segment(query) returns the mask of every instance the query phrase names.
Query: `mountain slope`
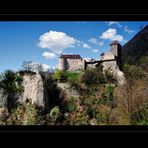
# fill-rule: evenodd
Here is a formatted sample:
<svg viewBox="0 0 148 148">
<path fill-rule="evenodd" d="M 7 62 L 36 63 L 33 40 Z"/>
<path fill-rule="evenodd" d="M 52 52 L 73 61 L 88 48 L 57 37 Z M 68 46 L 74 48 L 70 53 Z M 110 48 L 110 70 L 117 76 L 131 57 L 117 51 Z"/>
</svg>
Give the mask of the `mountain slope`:
<svg viewBox="0 0 148 148">
<path fill-rule="evenodd" d="M 122 55 L 123 61 L 130 62 L 131 64 L 135 64 L 139 62 L 139 59 L 143 57 L 144 56 L 148 56 L 148 25 L 146 25 L 142 30 L 138 32 L 135 36 L 122 47 Z"/>
</svg>

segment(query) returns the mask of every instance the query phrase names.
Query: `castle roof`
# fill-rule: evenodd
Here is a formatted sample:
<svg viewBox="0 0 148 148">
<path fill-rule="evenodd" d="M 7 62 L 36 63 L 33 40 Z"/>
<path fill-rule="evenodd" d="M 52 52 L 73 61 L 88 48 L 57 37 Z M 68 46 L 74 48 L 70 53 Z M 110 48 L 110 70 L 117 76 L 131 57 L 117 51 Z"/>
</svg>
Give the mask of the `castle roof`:
<svg viewBox="0 0 148 148">
<path fill-rule="evenodd" d="M 115 45 L 119 44 L 118 41 L 114 41 L 109 45 Z"/>
<path fill-rule="evenodd" d="M 61 55 L 59 58 L 72 59 L 82 59 L 80 55 Z"/>
</svg>

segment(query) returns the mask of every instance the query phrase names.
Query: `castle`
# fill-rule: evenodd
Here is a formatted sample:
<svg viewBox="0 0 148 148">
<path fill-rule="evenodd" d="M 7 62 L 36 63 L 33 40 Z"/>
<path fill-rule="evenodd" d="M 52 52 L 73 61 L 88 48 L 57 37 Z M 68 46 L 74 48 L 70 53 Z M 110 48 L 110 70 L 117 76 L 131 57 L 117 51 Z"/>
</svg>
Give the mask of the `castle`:
<svg viewBox="0 0 148 148">
<path fill-rule="evenodd" d="M 59 64 L 58 66 L 59 70 L 70 71 L 76 71 L 82 69 L 86 69 L 88 67 L 96 67 L 96 65 L 101 64 L 102 64 L 104 69 L 110 69 L 114 70 L 118 68 L 119 69 L 121 70 L 122 69 L 121 58 L 121 46 L 117 41 L 113 41 L 110 45 L 109 53 L 108 51 L 105 55 L 103 52 L 100 56 L 100 59 L 96 60 L 90 60 L 82 59 L 80 55 L 62 55 L 59 58 Z"/>
</svg>

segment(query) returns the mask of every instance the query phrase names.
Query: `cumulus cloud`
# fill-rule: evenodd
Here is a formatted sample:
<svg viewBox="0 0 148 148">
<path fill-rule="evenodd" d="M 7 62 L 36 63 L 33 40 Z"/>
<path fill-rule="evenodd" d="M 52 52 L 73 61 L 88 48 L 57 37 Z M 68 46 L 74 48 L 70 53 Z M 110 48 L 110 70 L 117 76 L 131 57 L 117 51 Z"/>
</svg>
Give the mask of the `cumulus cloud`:
<svg viewBox="0 0 148 148">
<path fill-rule="evenodd" d="M 96 44 L 98 43 L 96 38 L 90 38 L 88 41 L 91 43 Z"/>
<path fill-rule="evenodd" d="M 98 49 L 94 49 L 93 48 L 92 52 L 96 53 L 100 51 Z"/>
<path fill-rule="evenodd" d="M 46 48 L 51 49 L 53 53 L 60 54 L 64 49 L 69 48 L 75 47 L 76 43 L 77 45 L 77 40 L 74 38 L 69 36 L 63 32 L 51 31 L 45 33 L 39 37 L 39 41 L 38 46 L 42 48 Z M 47 54 L 46 52 L 45 56 Z M 49 54 L 52 55 L 54 54 Z"/>
<path fill-rule="evenodd" d="M 83 48 L 87 48 L 90 49 L 91 48 L 88 44 L 84 43 L 83 46 Z"/>
<path fill-rule="evenodd" d="M 128 33 L 129 34 L 133 33 L 134 31 L 135 30 L 130 30 L 127 25 L 126 27 L 125 25 L 124 30 L 124 31 Z"/>
<path fill-rule="evenodd" d="M 111 21 L 107 22 L 108 24 L 108 26 L 110 26 L 114 24 L 118 26 L 120 29 L 122 26 L 119 22 L 115 21 Z"/>
<path fill-rule="evenodd" d="M 46 58 L 47 59 L 52 59 L 56 57 L 56 54 L 54 53 L 49 52 L 45 51 L 47 52 L 43 52 L 42 56 Z"/>
<path fill-rule="evenodd" d="M 123 40 L 123 36 L 118 34 L 117 33 L 116 29 L 112 28 L 109 28 L 109 29 L 104 32 L 103 32 L 101 36 L 98 36 L 102 39 L 107 39 L 112 41 L 115 40 L 122 42 Z"/>
</svg>

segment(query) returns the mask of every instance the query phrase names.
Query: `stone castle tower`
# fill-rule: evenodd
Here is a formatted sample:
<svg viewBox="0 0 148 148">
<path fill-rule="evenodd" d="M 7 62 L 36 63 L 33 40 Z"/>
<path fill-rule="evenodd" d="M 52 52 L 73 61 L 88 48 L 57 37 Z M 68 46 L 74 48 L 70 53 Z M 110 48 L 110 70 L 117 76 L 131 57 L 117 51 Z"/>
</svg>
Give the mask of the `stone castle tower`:
<svg viewBox="0 0 148 148">
<path fill-rule="evenodd" d="M 119 65 L 119 69 L 123 69 L 122 68 L 121 64 L 122 66 L 121 61 L 121 57 L 122 59 L 121 54 L 121 45 L 116 41 L 115 41 L 111 43 L 110 46 L 110 52 L 115 55 L 117 62 L 118 67 Z"/>
<path fill-rule="evenodd" d="M 66 59 L 64 58 L 62 58 L 62 54 L 59 58 L 59 70 L 64 70 L 62 71 L 66 70 Z"/>
</svg>

